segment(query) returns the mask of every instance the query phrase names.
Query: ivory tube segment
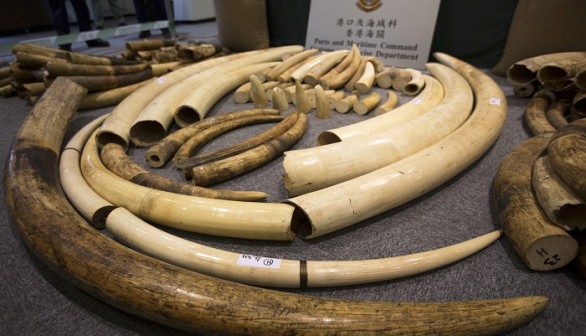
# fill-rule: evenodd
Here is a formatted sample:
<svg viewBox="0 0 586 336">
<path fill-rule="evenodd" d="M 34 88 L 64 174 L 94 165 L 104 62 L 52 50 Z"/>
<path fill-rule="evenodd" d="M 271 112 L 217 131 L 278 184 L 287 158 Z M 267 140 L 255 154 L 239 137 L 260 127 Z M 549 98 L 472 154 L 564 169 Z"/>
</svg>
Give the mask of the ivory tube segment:
<svg viewBox="0 0 586 336">
<path fill-rule="evenodd" d="M 250 76 L 279 63 L 277 61 L 250 65 L 229 72 L 211 79 L 205 83 L 195 88 L 179 105 L 175 111 L 174 117 L 177 124 L 183 127 L 203 119 L 209 110 L 220 98 L 245 82 L 249 80 Z"/>
<path fill-rule="evenodd" d="M 59 166 L 59 176 L 61 180 L 61 186 L 68 199 L 86 220 L 97 228 L 102 230 L 105 226 L 105 219 L 109 212 L 113 210 L 115 206 L 96 195 L 93 191 L 87 184 L 82 176 L 79 164 L 81 153 L 86 141 L 90 136 L 101 124 L 108 115 L 106 114 L 89 123 L 80 130 L 66 145 L 61 155 Z"/>
<path fill-rule="evenodd" d="M 396 162 L 429 146 L 447 136 L 461 125 L 471 113 L 474 98 L 470 87 L 464 78 L 452 69 L 437 63 L 430 63 L 426 65 L 431 74 L 441 82 L 445 92 L 445 97 L 443 102 L 430 111 L 410 121 L 384 131 L 357 139 L 316 147 L 286 152 L 283 164 L 285 175 L 285 185 L 290 197 L 321 189 L 366 174 L 390 164 Z"/>
<path fill-rule="evenodd" d="M 490 245 L 501 236 L 501 231 L 496 231 L 453 245 L 433 250 L 402 256 L 367 260 L 341 261 L 305 261 L 307 274 L 302 274 L 302 261 L 269 257 L 251 256 L 208 247 L 167 233 L 150 225 L 123 208 L 117 208 L 107 219 L 107 228 L 121 242 L 145 254 L 172 264 L 207 275 L 251 285 L 271 287 L 292 288 L 345 286 L 384 281 L 417 274 L 450 264 L 469 256 Z M 256 265 L 253 258 L 258 258 L 272 262 L 270 267 L 262 264 Z M 300 280 L 306 278 L 306 283 Z"/>
<path fill-rule="evenodd" d="M 81 166 L 83 175 L 90 186 L 103 198 L 115 205 L 124 207 L 138 216 L 147 220 L 163 225 L 179 229 L 213 235 L 250 239 L 279 240 L 291 240 L 295 237 L 289 228 L 293 210 L 291 206 L 284 204 L 272 204 L 211 199 L 177 194 L 148 188 L 134 184 L 112 173 L 104 167 L 98 155 L 96 143 L 91 137 L 86 144 L 82 157 Z"/>
<path fill-rule="evenodd" d="M 435 188 L 459 173 L 479 158 L 496 140 L 504 123 L 506 112 L 505 96 L 496 83 L 481 71 L 448 55 L 437 53 L 436 57 L 455 70 L 469 82 L 477 101 L 471 117 L 461 126 L 440 141 L 422 150 L 399 161 L 369 173 L 336 185 L 286 200 L 296 206 L 292 230 L 300 236 L 306 238 L 317 237 L 354 224 L 414 199 Z"/>
<path fill-rule="evenodd" d="M 395 109 L 392 114 L 385 114 L 350 125 L 322 132 L 318 137 L 318 144 L 323 145 L 331 143 L 343 141 L 353 138 L 359 138 L 388 129 L 389 127 L 393 127 L 411 120 L 420 115 L 427 112 L 440 103 L 444 96 L 443 87 L 437 80 L 429 76 L 425 76 L 426 85 L 419 95 L 415 97 L 409 102 Z"/>
<path fill-rule="evenodd" d="M 501 333 L 518 327 L 535 317 L 547 306 L 548 298 L 540 297 L 435 303 L 381 302 L 326 299 L 250 287 L 196 273 L 143 255 L 123 246 L 90 226 L 69 204 L 62 193 L 56 174 L 45 174 L 47 170 L 56 172 L 59 150 L 67 124 L 79 98 L 73 90 L 64 90 L 57 85 L 48 89 L 59 93 L 63 103 L 50 104 L 54 109 L 38 104 L 22 125 L 8 157 L 4 183 L 5 199 L 16 228 L 28 248 L 48 266 L 89 294 L 125 311 L 156 322 L 194 332 L 224 334 L 236 331 L 256 336 L 267 336 L 282 333 L 310 333 L 326 335 L 333 329 L 370 335 L 376 335 L 398 329 L 409 333 L 428 332 L 449 335 L 456 329 L 463 334 L 487 335 Z M 274 312 L 289 312 L 280 315 Z"/>
</svg>

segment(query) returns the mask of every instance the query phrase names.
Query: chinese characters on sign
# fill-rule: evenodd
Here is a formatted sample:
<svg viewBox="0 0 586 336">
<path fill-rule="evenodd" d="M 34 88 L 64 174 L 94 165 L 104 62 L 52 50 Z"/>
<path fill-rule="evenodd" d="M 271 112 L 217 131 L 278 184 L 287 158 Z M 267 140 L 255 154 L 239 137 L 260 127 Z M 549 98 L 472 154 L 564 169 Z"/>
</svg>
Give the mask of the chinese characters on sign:
<svg viewBox="0 0 586 336">
<path fill-rule="evenodd" d="M 400 0 L 358 1 L 320 0 L 312 1 L 306 40 L 306 48 L 315 48 L 325 51 L 348 49 L 354 44 L 360 49 L 363 55 L 374 56 L 384 61 L 386 65 L 402 67 L 423 68 L 428 59 L 439 4 L 439 0 Z"/>
</svg>

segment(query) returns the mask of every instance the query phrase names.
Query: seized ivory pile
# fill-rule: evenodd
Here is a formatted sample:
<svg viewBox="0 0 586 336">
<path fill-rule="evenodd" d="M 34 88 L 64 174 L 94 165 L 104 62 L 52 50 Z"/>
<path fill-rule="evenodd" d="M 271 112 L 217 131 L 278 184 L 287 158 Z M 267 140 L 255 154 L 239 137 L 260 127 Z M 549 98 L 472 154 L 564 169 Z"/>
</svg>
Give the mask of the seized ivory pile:
<svg viewBox="0 0 586 336">
<path fill-rule="evenodd" d="M 440 63 L 429 63 L 430 76 L 420 75 L 412 101 L 393 112 L 377 116 L 380 127 L 393 128 L 388 137 L 402 137 L 434 122 L 444 125 L 437 133 L 415 138 L 390 160 L 370 165 L 315 190 L 294 190 L 293 169 L 289 167 L 285 183 L 296 196 L 281 203 L 257 202 L 264 197 L 263 192 L 219 190 L 169 181 L 136 165 L 125 154 L 131 146 L 151 146 L 145 157 L 151 167 L 162 167 L 186 143 L 185 154 L 173 162 L 181 168 L 195 162 L 195 167 L 240 158 L 240 172 L 279 156 L 302 136 L 307 123 L 306 112 L 314 108 L 302 86 L 314 79 L 315 110 L 323 116 L 333 108 L 326 91 L 339 89 L 355 77 L 354 90 L 365 95 L 376 81 L 377 61 L 361 57 L 357 50 L 320 54 L 294 45 L 208 59 L 180 68 L 146 83 L 123 100 L 109 115 L 91 122 L 74 136 L 60 155 L 61 144 L 69 121 L 88 90 L 66 77 L 58 77 L 42 96 L 23 125 L 12 148 L 5 181 L 6 202 L 25 242 L 43 261 L 93 295 L 127 311 L 170 326 L 198 332 L 267 335 L 288 333 L 326 335 L 333 330 L 361 334 L 409 333 L 480 335 L 501 333 L 521 326 L 544 310 L 549 300 L 543 296 L 439 303 L 373 302 L 323 299 L 247 286 L 237 283 L 281 287 L 313 287 L 361 284 L 413 275 L 452 263 L 483 249 L 501 236 L 498 230 L 455 245 L 407 256 L 355 261 L 317 261 L 264 258 L 272 267 L 256 267 L 241 254 L 204 246 L 163 231 L 152 224 L 225 237 L 289 241 L 297 236 L 308 238 L 324 235 L 396 207 L 442 184 L 476 161 L 498 138 L 506 113 L 505 96 L 495 83 L 478 69 L 448 55 L 435 54 Z M 303 64 L 290 74 L 295 82 L 296 111 L 280 117 L 281 109 L 258 105 L 253 109 L 207 118 L 206 114 L 219 99 L 249 81 L 255 102 L 268 101 L 262 77 L 279 76 L 297 64 Z M 190 156 L 204 143 L 230 129 L 259 122 L 277 122 L 269 131 L 208 155 Z M 347 152 L 360 151 L 368 140 L 386 137 L 365 122 L 320 134 L 321 143 L 344 143 Z M 228 166 L 210 167 L 209 174 L 230 172 Z M 206 174 L 192 169 L 189 173 L 194 180 Z M 184 128 L 167 135 L 173 122 Z M 367 111 L 377 104 L 362 99 Z M 48 169 L 60 172 L 60 176 L 41 173 Z M 115 240 L 97 230 L 106 228 Z M 417 74 L 411 72 L 403 90 Z M 310 58 L 319 66 L 305 66 Z M 325 164 L 339 160 L 332 156 Z M 367 193 L 360 188 L 371 185 Z"/>
</svg>

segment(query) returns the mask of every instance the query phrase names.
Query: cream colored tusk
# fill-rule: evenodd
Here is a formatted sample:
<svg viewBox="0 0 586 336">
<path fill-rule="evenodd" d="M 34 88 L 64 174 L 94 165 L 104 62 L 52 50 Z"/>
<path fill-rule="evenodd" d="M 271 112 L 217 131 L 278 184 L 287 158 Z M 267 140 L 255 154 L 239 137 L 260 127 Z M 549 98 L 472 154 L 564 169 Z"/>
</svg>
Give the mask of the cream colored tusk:
<svg viewBox="0 0 586 336">
<path fill-rule="evenodd" d="M 273 108 L 281 112 L 285 111 L 289 108 L 286 96 L 284 92 L 281 88 L 277 87 L 272 89 L 272 96 Z"/>
<path fill-rule="evenodd" d="M 286 200 L 296 206 L 292 230 L 300 236 L 307 238 L 317 237 L 343 228 L 391 209 L 418 197 L 440 185 L 459 173 L 479 158 L 494 142 L 498 136 L 504 123 L 507 108 L 504 94 L 493 80 L 479 70 L 446 54 L 436 53 L 436 57 L 462 75 L 469 83 L 476 96 L 476 105 L 471 117 L 459 128 L 440 141 L 397 162 L 351 180 L 324 189 Z"/>
<path fill-rule="evenodd" d="M 59 166 L 59 176 L 61 180 L 61 186 L 68 199 L 72 204 L 86 220 L 98 229 L 103 229 L 105 226 L 105 219 L 109 212 L 113 210 L 115 206 L 96 195 L 93 191 L 87 184 L 81 173 L 79 164 L 81 153 L 86 142 L 90 136 L 102 123 L 108 115 L 106 114 L 89 123 L 76 133 L 66 145 L 61 154 Z"/>
<path fill-rule="evenodd" d="M 268 106 L 268 101 L 266 91 L 258 77 L 253 74 L 250 76 L 249 80 L 251 84 L 251 89 L 250 93 L 251 95 L 251 99 L 253 103 L 255 108 L 264 108 Z"/>
<path fill-rule="evenodd" d="M 496 231 L 456 244 L 434 250 L 401 256 L 367 260 L 343 261 L 305 261 L 256 256 L 227 251 L 205 246 L 167 233 L 145 222 L 123 208 L 118 208 L 109 215 L 106 223 L 109 231 L 122 243 L 145 254 L 174 265 L 219 278 L 252 285 L 284 288 L 346 286 L 390 280 L 417 274 L 450 264 L 467 257 L 490 245 L 501 236 L 501 231 Z M 305 275 L 301 272 L 306 267 Z"/>
<path fill-rule="evenodd" d="M 344 89 L 349 92 L 355 91 L 356 90 L 355 85 L 364 73 L 365 68 L 367 62 L 365 57 L 362 57 L 356 71 L 350 80 L 344 85 Z"/>
<path fill-rule="evenodd" d="M 330 70 L 320 78 L 318 79 L 321 80 L 328 78 L 331 78 L 335 76 L 346 69 L 352 63 L 354 55 L 359 50 L 355 48 L 351 48 L 349 52 L 344 57 L 341 62 L 338 63 L 335 67 Z"/>
<path fill-rule="evenodd" d="M 296 106 L 296 110 L 301 113 L 309 113 L 313 106 L 306 92 L 303 88 L 299 81 L 295 81 L 295 99 L 294 103 Z"/>
<path fill-rule="evenodd" d="M 346 113 L 352 110 L 354 103 L 358 101 L 358 96 L 356 93 L 352 93 L 337 102 L 335 108 L 337 112 L 342 113 Z"/>
<path fill-rule="evenodd" d="M 159 224 L 179 229 L 213 235 L 251 239 L 278 240 L 292 240 L 295 236 L 290 230 L 289 226 L 293 210 L 291 206 L 283 204 L 273 204 L 212 199 L 183 195 L 152 189 L 137 185 L 115 175 L 104 167 L 99 157 L 95 140 L 91 136 L 82 153 L 81 167 L 83 175 L 90 186 L 102 197 L 113 204 L 126 208 L 140 217 Z"/>
<path fill-rule="evenodd" d="M 425 76 L 426 84 L 423 91 L 409 102 L 399 107 L 391 114 L 385 114 L 375 118 L 371 118 L 354 124 L 322 132 L 318 137 L 318 144 L 323 145 L 331 143 L 343 141 L 353 138 L 359 138 L 385 130 L 411 120 L 435 107 L 443 98 L 444 94 L 442 85 L 435 79 L 429 76 Z"/>
<path fill-rule="evenodd" d="M 331 114 L 329 100 L 325 92 L 321 86 L 317 85 L 314 90 L 315 94 L 316 112 L 318 119 L 326 119 L 331 117 Z"/>
<path fill-rule="evenodd" d="M 404 90 L 403 89 L 412 78 L 412 72 L 407 69 L 399 69 L 399 74 L 393 79 L 392 84 L 392 88 L 396 91 L 402 92 Z"/>
<path fill-rule="evenodd" d="M 79 110 L 88 110 L 106 107 L 116 105 L 122 101 L 127 97 L 142 87 L 152 82 L 157 79 L 150 79 L 138 83 L 117 88 L 109 90 L 101 91 L 90 93 L 84 97 L 80 103 Z"/>
<path fill-rule="evenodd" d="M 297 87 L 294 83 L 293 84 L 283 89 L 287 98 L 287 101 L 292 104 L 295 99 L 295 94 Z M 301 84 L 301 88 L 304 90 L 310 89 L 312 87 L 308 84 Z"/>
<path fill-rule="evenodd" d="M 345 60 L 346 55 L 349 54 L 349 50 L 338 50 L 340 51 L 329 52 L 330 57 L 326 58 L 321 62 L 315 66 L 311 68 L 308 72 L 303 75 L 302 82 L 309 84 L 313 86 L 317 85 L 321 76 L 322 76 L 342 61 Z"/>
<path fill-rule="evenodd" d="M 302 62 L 312 56 L 318 53 L 320 51 L 317 49 L 309 49 L 298 53 L 286 59 L 284 59 L 282 63 L 270 69 L 266 72 L 266 76 L 268 80 L 275 80 L 284 72 L 296 64 Z"/>
<path fill-rule="evenodd" d="M 337 89 L 344 86 L 353 76 L 357 70 L 361 61 L 362 57 L 359 50 L 355 44 L 352 47 L 354 50 L 352 59 L 349 65 L 342 71 L 336 75 L 332 76 L 321 76 L 319 83 L 324 89 Z"/>
<path fill-rule="evenodd" d="M 290 196 L 294 196 L 321 189 L 361 176 L 405 158 L 441 140 L 460 126 L 471 113 L 474 98 L 469 85 L 463 77 L 453 70 L 443 65 L 430 62 L 427 66 L 432 75 L 442 83 L 446 94 L 443 102 L 430 111 L 410 121 L 387 130 L 361 138 L 322 146 L 287 152 L 283 163 L 285 175 L 285 186 Z"/>
<path fill-rule="evenodd" d="M 241 68 L 224 74 L 210 80 L 196 88 L 181 102 L 175 112 L 175 122 L 181 126 L 186 126 L 203 119 L 209 110 L 220 98 L 248 80 L 250 76 L 264 69 L 279 64 L 274 62 L 265 63 L 250 65 Z"/>
<path fill-rule="evenodd" d="M 366 62 L 365 65 L 364 71 L 363 73 L 354 86 L 359 93 L 364 94 L 370 91 L 374 82 L 375 76 L 375 72 L 374 65 L 370 62 Z"/>
<path fill-rule="evenodd" d="M 320 54 L 316 57 L 307 62 L 293 73 L 290 78 L 290 81 L 297 81 L 304 82 L 306 75 L 316 74 L 317 77 L 324 73 L 332 67 L 343 57 L 350 51 L 347 50 L 337 50 L 339 51 L 328 52 Z"/>
<path fill-rule="evenodd" d="M 395 108 L 398 102 L 398 98 L 397 94 L 393 91 L 391 90 L 387 90 L 387 97 L 385 101 L 376 108 L 374 112 L 375 116 L 379 116 L 392 110 Z"/>
<path fill-rule="evenodd" d="M 376 91 L 363 98 L 356 101 L 353 105 L 353 109 L 357 114 L 364 115 L 368 113 L 374 109 L 380 102 L 382 98 L 380 92 Z"/>
<path fill-rule="evenodd" d="M 423 79 L 421 71 L 416 70 L 412 69 L 408 69 L 411 73 L 412 77 L 410 81 L 403 87 L 402 92 L 407 95 L 414 96 L 412 95 L 417 95 L 423 88 L 425 84 L 425 83 Z"/>
<path fill-rule="evenodd" d="M 344 90 L 338 90 L 328 96 L 329 102 L 329 107 L 332 111 L 333 110 L 336 108 L 336 103 L 340 100 L 344 98 L 345 94 Z"/>
<path fill-rule="evenodd" d="M 240 104 L 248 103 L 250 101 L 251 97 L 251 82 L 246 82 L 236 89 L 233 95 L 233 96 L 235 103 Z"/>
<path fill-rule="evenodd" d="M 109 142 L 117 142 L 127 149 L 129 144 L 131 126 L 135 121 L 138 116 L 151 101 L 161 93 L 176 83 L 194 74 L 219 65 L 228 63 L 242 57 L 261 54 L 263 51 L 256 50 L 243 53 L 208 59 L 176 70 L 162 77 L 158 78 L 153 82 L 144 86 L 129 96 L 116 106 L 108 118 L 104 122 L 100 129 L 97 140 L 99 145 L 101 146 Z M 281 51 L 285 53 L 292 52 L 300 52 L 304 48 L 300 46 L 286 46 L 288 47 L 273 48 L 268 50 Z"/>
<path fill-rule="evenodd" d="M 375 82 L 378 87 L 385 89 L 391 88 L 392 86 L 392 80 L 399 75 L 399 69 L 398 69 L 394 67 L 388 67 L 390 68 L 386 68 L 380 72 L 375 75 Z"/>
</svg>

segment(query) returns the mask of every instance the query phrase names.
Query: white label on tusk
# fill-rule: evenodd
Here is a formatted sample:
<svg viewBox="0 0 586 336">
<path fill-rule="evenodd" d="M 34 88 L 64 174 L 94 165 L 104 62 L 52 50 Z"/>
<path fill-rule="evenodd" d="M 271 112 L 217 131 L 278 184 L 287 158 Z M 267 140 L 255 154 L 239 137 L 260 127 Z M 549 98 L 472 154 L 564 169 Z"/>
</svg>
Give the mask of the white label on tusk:
<svg viewBox="0 0 586 336">
<path fill-rule="evenodd" d="M 424 100 L 421 98 L 415 98 L 411 100 L 412 105 L 413 104 L 417 104 L 416 105 L 421 103 Z"/>
<path fill-rule="evenodd" d="M 493 97 L 489 99 L 489 104 L 492 105 L 500 105 L 501 101 L 501 99 L 499 98 Z"/>
<path fill-rule="evenodd" d="M 241 254 L 238 258 L 237 263 L 238 265 L 243 266 L 257 267 L 262 268 L 280 269 L 281 259 L 268 258 L 252 255 Z"/>
<path fill-rule="evenodd" d="M 158 84 L 162 84 L 166 79 L 166 77 L 162 76 L 164 77 L 158 77 L 160 78 L 156 79 L 156 83 Z"/>
</svg>

